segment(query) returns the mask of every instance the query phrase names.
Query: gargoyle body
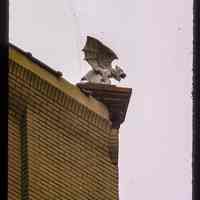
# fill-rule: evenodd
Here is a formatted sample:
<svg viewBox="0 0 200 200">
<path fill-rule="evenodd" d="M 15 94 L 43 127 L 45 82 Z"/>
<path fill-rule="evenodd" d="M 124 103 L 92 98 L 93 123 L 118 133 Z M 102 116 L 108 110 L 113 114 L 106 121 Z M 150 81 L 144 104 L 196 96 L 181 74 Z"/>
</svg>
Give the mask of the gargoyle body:
<svg viewBox="0 0 200 200">
<path fill-rule="evenodd" d="M 89 36 L 88 35 L 87 40 L 85 46 L 83 50 L 85 54 L 85 58 L 84 58 L 89 64 L 92 68 L 81 80 L 84 81 L 84 80 L 93 83 L 111 84 L 110 78 L 113 78 L 119 81 L 123 78 L 127 77 L 126 76 L 124 72 L 119 66 L 115 66 L 115 68 L 112 68 L 111 64 L 114 59 L 118 59 L 117 55 L 110 49 L 103 44 L 98 40 Z"/>
</svg>

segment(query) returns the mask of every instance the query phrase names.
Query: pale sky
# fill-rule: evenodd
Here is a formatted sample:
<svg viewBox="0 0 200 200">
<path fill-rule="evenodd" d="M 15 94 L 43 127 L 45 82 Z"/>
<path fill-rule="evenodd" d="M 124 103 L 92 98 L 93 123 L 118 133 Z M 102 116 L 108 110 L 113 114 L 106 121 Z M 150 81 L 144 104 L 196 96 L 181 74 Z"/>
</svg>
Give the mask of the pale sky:
<svg viewBox="0 0 200 200">
<path fill-rule="evenodd" d="M 65 79 L 76 84 L 90 67 L 83 59 L 82 49 L 85 43 L 87 35 L 94 36 L 115 51 L 119 58 L 115 63 L 119 64 L 127 74 L 126 79 L 116 85 L 133 88 L 133 92 L 125 120 L 120 129 L 119 176 L 119 186 L 120 200 L 192 200 L 192 100 L 191 96 L 192 86 L 192 16 L 193 0 L 187 0 L 98 0 L 59 0 L 55 1 L 43 0 L 11 0 L 10 5 L 10 41 L 26 51 L 30 51 L 33 56 L 41 60 L 53 68 L 63 72 Z"/>
</svg>

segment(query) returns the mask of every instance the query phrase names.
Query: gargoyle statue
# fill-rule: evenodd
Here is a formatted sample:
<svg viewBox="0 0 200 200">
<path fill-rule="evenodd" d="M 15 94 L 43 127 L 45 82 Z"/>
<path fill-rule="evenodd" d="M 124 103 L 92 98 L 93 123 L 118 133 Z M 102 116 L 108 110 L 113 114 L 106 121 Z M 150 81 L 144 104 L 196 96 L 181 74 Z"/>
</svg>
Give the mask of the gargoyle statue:
<svg viewBox="0 0 200 200">
<path fill-rule="evenodd" d="M 126 75 L 122 69 L 118 66 L 116 64 L 115 68 L 112 68 L 111 64 L 114 59 L 118 59 L 117 55 L 110 49 L 98 40 L 92 37 L 88 36 L 87 35 L 87 40 L 85 46 L 82 51 L 84 51 L 85 56 L 84 60 L 86 60 L 92 68 L 81 80 L 82 81 L 87 81 L 92 83 L 111 84 L 110 78 L 113 78 L 119 81 L 127 76 Z"/>
</svg>

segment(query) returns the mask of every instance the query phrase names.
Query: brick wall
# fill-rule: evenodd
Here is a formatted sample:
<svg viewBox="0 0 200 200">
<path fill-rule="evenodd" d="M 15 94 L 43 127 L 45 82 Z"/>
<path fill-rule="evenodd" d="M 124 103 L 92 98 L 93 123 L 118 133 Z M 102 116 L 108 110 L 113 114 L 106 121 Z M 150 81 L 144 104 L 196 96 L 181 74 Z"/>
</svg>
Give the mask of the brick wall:
<svg viewBox="0 0 200 200">
<path fill-rule="evenodd" d="M 19 63 L 15 56 L 11 56 L 9 67 L 9 148 L 8 178 L 9 200 L 13 199 L 55 200 L 59 199 L 66 200 L 118 200 L 118 170 L 117 165 L 113 163 L 110 149 L 113 145 L 111 123 L 106 114 L 106 108 L 99 104 L 95 100 L 78 93 L 72 97 L 69 92 L 63 90 L 47 79 L 52 76 L 48 71 L 45 80 L 38 71 L 34 73 L 34 67 L 41 68 L 40 66 L 31 65 L 29 70 L 25 64 Z M 21 55 L 21 60 L 26 59 L 24 55 Z M 68 87 L 66 82 L 66 88 L 71 88 L 72 86 Z"/>
</svg>

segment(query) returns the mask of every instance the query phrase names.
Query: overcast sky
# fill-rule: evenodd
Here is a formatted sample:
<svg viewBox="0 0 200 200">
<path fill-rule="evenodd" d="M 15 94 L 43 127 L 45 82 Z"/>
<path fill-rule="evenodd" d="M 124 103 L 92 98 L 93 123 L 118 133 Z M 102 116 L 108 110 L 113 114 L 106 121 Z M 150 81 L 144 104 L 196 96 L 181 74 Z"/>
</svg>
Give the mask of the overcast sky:
<svg viewBox="0 0 200 200">
<path fill-rule="evenodd" d="M 10 5 L 10 41 L 26 51 L 30 51 L 33 55 L 55 69 L 63 72 L 65 78 L 72 83 L 76 84 L 80 79 L 91 67 L 83 60 L 83 54 L 81 50 L 85 43 L 87 35 L 94 36 L 115 51 L 119 58 L 115 63 L 119 64 L 127 74 L 126 79 L 116 85 L 133 88 L 133 92 L 125 121 L 120 128 L 119 181 L 120 200 L 192 200 L 191 170 L 192 140 L 192 100 L 191 96 L 192 78 L 192 0 L 83 0 L 59 0 L 55 1 L 43 0 L 11 0 Z"/>
</svg>

